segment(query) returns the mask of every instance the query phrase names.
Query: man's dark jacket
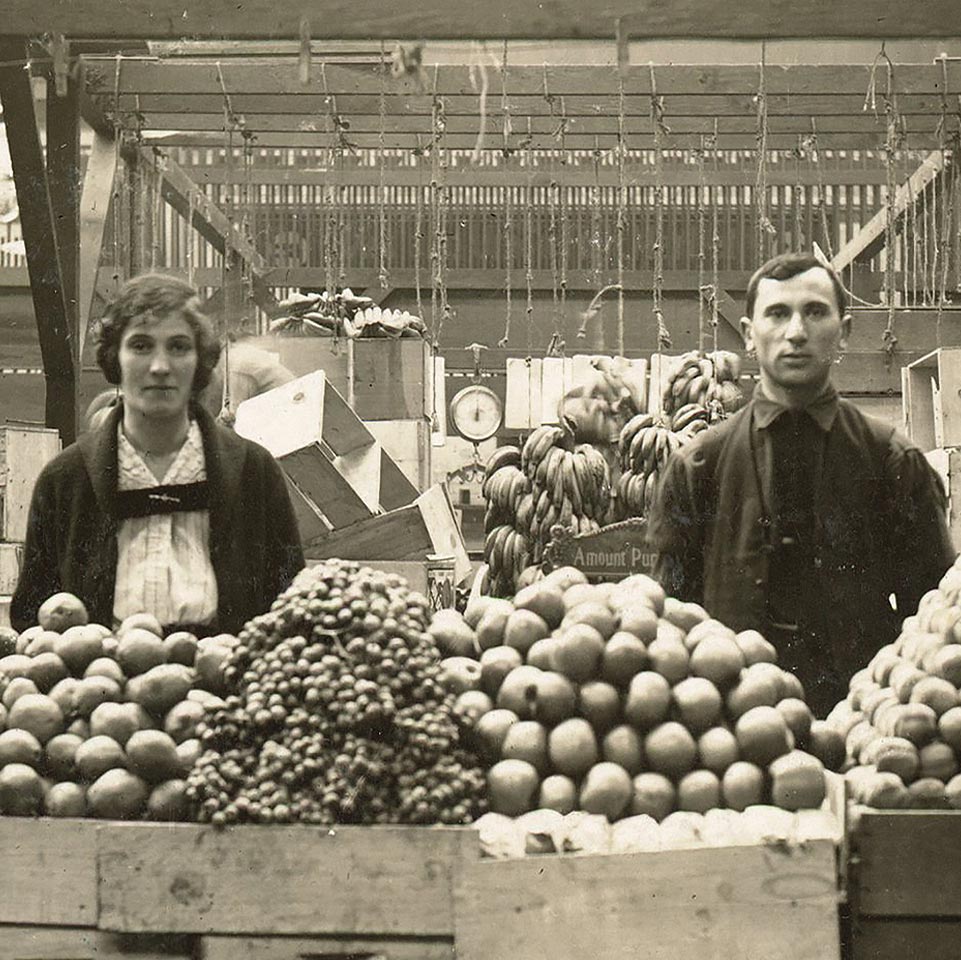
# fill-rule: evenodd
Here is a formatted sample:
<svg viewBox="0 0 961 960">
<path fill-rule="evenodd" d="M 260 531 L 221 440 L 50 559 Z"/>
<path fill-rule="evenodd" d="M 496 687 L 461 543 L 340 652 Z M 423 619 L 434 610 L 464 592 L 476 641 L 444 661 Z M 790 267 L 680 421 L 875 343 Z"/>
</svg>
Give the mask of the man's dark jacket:
<svg viewBox="0 0 961 960">
<path fill-rule="evenodd" d="M 82 599 L 92 621 L 111 626 L 117 561 L 117 430 L 123 407 L 118 405 L 99 429 L 82 437 L 47 465 L 39 477 L 32 499 L 20 578 L 11 606 L 11 623 L 20 631 L 35 623 L 39 605 L 51 594 L 66 590 Z M 285 589 L 305 563 L 282 469 L 264 448 L 220 426 L 201 408 L 192 410 L 201 429 L 209 489 L 210 551 L 218 589 L 217 630 L 236 634 L 247 620 L 268 610 L 278 593 Z"/>
<path fill-rule="evenodd" d="M 814 417 L 825 432 L 820 474 L 815 485 L 815 528 L 812 565 L 800 586 L 802 617 L 794 651 L 782 651 L 797 671 L 821 709 L 844 697 L 851 674 L 865 665 L 876 650 L 896 639 L 902 619 L 915 612 L 922 594 L 936 586 L 956 555 L 944 520 L 944 491 L 922 453 L 891 427 L 864 414 L 830 390 Z M 771 529 L 763 523 L 764 505 L 771 505 L 771 445 L 759 423 L 767 425 L 779 414 L 772 402 L 761 397 L 718 426 L 704 432 L 669 460 L 650 519 L 649 536 L 660 556 L 657 573 L 669 595 L 703 604 L 710 614 L 736 630 L 766 629 Z M 752 430 L 758 470 L 756 475 L 751 449 Z M 896 595 L 896 613 L 888 600 Z"/>
</svg>

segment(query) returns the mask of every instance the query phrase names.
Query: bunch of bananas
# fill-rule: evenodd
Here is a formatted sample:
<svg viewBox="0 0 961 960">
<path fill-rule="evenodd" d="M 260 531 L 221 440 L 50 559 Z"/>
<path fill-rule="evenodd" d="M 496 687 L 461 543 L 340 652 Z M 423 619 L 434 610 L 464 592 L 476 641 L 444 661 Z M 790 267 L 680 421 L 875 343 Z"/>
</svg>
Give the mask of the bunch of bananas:
<svg viewBox="0 0 961 960">
<path fill-rule="evenodd" d="M 696 404 L 708 408 L 712 413 L 712 419 L 735 412 L 744 402 L 744 396 L 737 382 L 740 371 L 740 357 L 731 351 L 720 351 L 705 353 L 690 351 L 682 356 L 682 365 L 667 384 L 662 397 L 662 405 L 665 412 L 671 414 L 690 404 Z"/>
<path fill-rule="evenodd" d="M 647 515 L 653 501 L 660 471 L 671 455 L 709 425 L 708 408 L 691 402 L 676 410 L 671 416 L 664 418 L 649 414 L 636 415 L 622 429 L 618 439 L 621 473 L 615 485 L 617 504 L 616 515 L 618 519 Z"/>
<path fill-rule="evenodd" d="M 517 526 L 516 521 L 522 503 L 530 498 L 530 481 L 520 468 L 521 452 L 516 446 L 503 446 L 494 451 L 486 466 L 482 492 L 487 504 L 485 514 L 485 539 L 484 558 L 489 567 L 490 592 L 499 596 L 513 595 L 516 582 L 522 570 L 530 564 L 531 554 L 529 541 Z"/>
<path fill-rule="evenodd" d="M 596 357 L 591 360 L 591 369 L 586 381 L 568 391 L 558 404 L 558 420 L 570 424 L 578 442 L 608 444 L 626 420 L 647 408 L 643 379 L 639 379 L 629 360 L 622 357 Z"/>
</svg>

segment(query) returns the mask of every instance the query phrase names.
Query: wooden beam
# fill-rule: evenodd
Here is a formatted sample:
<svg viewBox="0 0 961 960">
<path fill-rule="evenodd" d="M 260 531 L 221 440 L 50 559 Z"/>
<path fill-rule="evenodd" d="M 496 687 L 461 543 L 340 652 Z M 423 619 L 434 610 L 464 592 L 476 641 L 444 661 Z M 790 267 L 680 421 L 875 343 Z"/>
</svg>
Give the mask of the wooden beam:
<svg viewBox="0 0 961 960">
<path fill-rule="evenodd" d="M 539 3 L 493 0 L 483 4 L 453 4 L 439 0 L 397 0 L 386 10 L 381 0 L 328 0 L 320 10 L 313 0 L 248 0 L 239 12 L 235 0 L 153 0 L 149 6 L 113 0 L 5 0 L 4 30 L 12 35 L 39 36 L 48 32 L 81 38 L 137 37 L 147 39 L 222 38 L 298 39 L 302 19 L 313 20 L 326 39 L 372 40 L 404 38 L 419 39 L 541 39 L 588 38 L 613 40 L 615 19 L 623 18 L 625 31 L 650 38 L 703 37 L 766 38 L 878 37 L 883 38 L 943 37 L 958 11 L 954 0 L 934 0 L 906 5 L 900 0 L 853 0 L 826 8 L 821 0 L 793 0 L 788 4 L 746 0 L 732 7 L 709 0 L 675 0 L 670 5 L 654 0 L 586 5 L 580 0 L 555 0 L 547 9 Z"/>
<path fill-rule="evenodd" d="M 48 426 L 58 429 L 65 444 L 75 440 L 77 429 L 76 377 L 70 318 L 59 255 L 56 222 L 37 124 L 30 76 L 22 65 L 26 60 L 26 43 L 0 38 L 0 100 L 3 104 L 9 150 L 17 194 L 46 384 L 45 419 Z"/>
<path fill-rule="evenodd" d="M 350 123 L 346 136 L 349 141 L 361 134 L 378 135 L 382 128 L 386 134 L 419 133 L 427 142 L 432 137 L 431 117 L 427 115 L 387 115 L 382 119 L 373 115 L 352 116 L 342 112 L 342 117 Z M 756 136 L 757 118 L 747 113 L 740 116 L 713 116 L 709 114 L 665 118 L 672 134 L 696 133 L 711 136 L 716 122 L 719 134 L 748 134 Z M 206 131 L 222 133 L 224 122 L 223 113 L 193 113 L 181 110 L 175 113 L 142 112 L 138 117 L 138 130 Z M 257 114 L 245 115 L 245 129 L 254 134 L 273 132 L 326 132 L 330 127 L 323 116 L 288 114 L 275 115 Z M 872 133 L 881 138 L 886 133 L 885 118 L 863 113 L 858 116 L 835 116 L 818 118 L 817 125 L 819 135 L 843 133 Z M 568 117 L 567 135 L 600 135 L 616 139 L 620 120 L 615 115 Z M 792 134 L 808 136 L 811 131 L 811 117 L 804 115 L 768 117 L 768 134 Z M 512 113 L 513 130 L 526 137 L 528 129 L 543 138 L 553 137 L 558 129 L 558 118 L 548 115 L 529 117 L 529 125 Z M 476 138 L 483 125 L 478 115 L 447 116 L 445 123 L 445 135 L 469 134 Z M 926 115 L 902 116 L 902 129 L 907 133 L 933 133 L 937 119 Z M 626 137 L 653 135 L 650 116 L 625 116 L 623 126 Z M 502 138 L 503 116 L 489 113 L 483 127 L 489 139 Z M 948 136 L 958 129 L 958 116 L 948 115 L 945 121 L 945 132 Z"/>
<path fill-rule="evenodd" d="M 106 228 L 111 205 L 116 165 L 116 151 L 114 142 L 95 132 L 87 160 L 80 206 L 79 276 L 78 293 L 79 315 L 79 344 L 78 353 L 82 358 L 86 340 L 94 313 L 98 274 Z M 115 288 L 116 279 L 115 271 L 111 271 L 112 284 L 104 290 Z"/>
<path fill-rule="evenodd" d="M 835 94 L 829 93 L 768 95 L 766 102 L 768 117 L 865 117 L 863 92 L 859 94 Z M 257 115 L 277 116 L 290 115 L 307 120 L 323 118 L 329 110 L 323 94 L 311 92 L 285 94 L 241 93 L 230 96 L 233 109 L 248 120 Z M 119 113 L 130 115 L 139 110 L 149 114 L 222 114 L 223 96 L 218 91 L 205 93 L 123 93 L 119 99 Z M 753 93 L 706 94 L 693 93 L 664 96 L 664 117 L 752 117 L 758 111 Z M 588 117 L 616 117 L 619 109 L 618 95 L 585 93 L 564 95 L 564 115 L 569 118 Z M 430 96 L 413 93 L 389 93 L 383 98 L 387 116 L 431 116 L 432 100 Z M 542 94 L 517 94 L 509 91 L 511 117 L 558 117 L 560 108 L 556 101 L 549 102 Z M 346 117 L 379 117 L 381 108 L 379 95 L 334 92 L 339 115 Z M 934 91 L 924 94 L 898 94 L 898 113 L 902 116 L 940 117 L 942 106 L 939 95 Z M 444 111 L 447 118 L 458 116 L 478 118 L 480 102 L 477 93 L 444 95 Z M 629 96 L 624 105 L 626 117 L 648 117 L 650 113 L 649 97 Z M 496 79 L 490 88 L 497 90 Z"/>
<path fill-rule="evenodd" d="M 887 211 L 886 207 L 879 210 L 836 254 L 831 262 L 835 270 L 840 273 L 856 261 L 872 257 L 884 246 L 886 233 Z M 917 200 L 929 186 L 945 169 L 945 154 L 938 149 L 928 155 L 906 182 L 897 188 L 893 204 L 895 220 L 905 213 Z"/>
<path fill-rule="evenodd" d="M 203 192 L 178 165 L 173 159 L 150 147 L 142 147 L 140 156 L 147 165 L 158 164 L 162 177 L 161 189 L 163 198 L 172 206 L 222 255 L 229 247 L 238 265 L 244 261 L 250 266 L 254 301 L 269 314 L 277 304 L 272 292 L 263 279 L 266 263 L 253 244 Z"/>
<path fill-rule="evenodd" d="M 352 147 L 359 149 L 377 149 L 381 144 L 379 135 L 373 133 L 347 134 L 343 144 L 332 134 L 299 131 L 263 133 L 256 136 L 255 148 L 326 149 L 341 149 L 347 155 Z M 818 144 L 821 150 L 878 151 L 884 147 L 884 129 L 877 132 L 831 133 L 819 135 Z M 146 138 L 148 142 L 164 146 L 223 148 L 224 134 L 201 131 L 164 134 L 147 131 Z M 617 135 L 570 134 L 563 141 L 565 149 L 589 151 L 598 146 L 603 150 L 613 150 L 617 145 Z M 756 134 L 742 133 L 722 134 L 718 136 L 717 149 L 748 151 L 757 149 Z M 424 135 L 396 133 L 385 138 L 384 146 L 388 149 L 411 150 L 424 148 L 430 139 Z M 703 145 L 704 135 L 697 133 L 672 133 L 661 138 L 664 149 L 699 149 Z M 939 138 L 932 132 L 909 132 L 902 147 L 907 150 L 932 150 L 939 147 Z M 445 135 L 443 144 L 449 149 L 472 150 L 477 142 L 476 133 Z M 798 144 L 798 134 L 770 134 L 766 140 L 770 150 L 794 150 Z M 547 134 L 533 136 L 532 150 L 558 150 L 561 146 L 560 138 Z M 654 149 L 655 141 L 651 134 L 640 134 L 630 137 L 628 145 L 631 150 Z M 497 152 L 503 149 L 503 138 L 487 135 L 483 150 Z M 524 151 L 523 137 L 515 132 L 510 141 L 510 147 L 516 154 Z"/>
<path fill-rule="evenodd" d="M 378 186 L 381 172 L 375 167 L 330 169 L 320 156 L 313 165 L 306 159 L 297 166 L 266 167 L 254 165 L 250 175 L 252 185 L 341 185 Z M 816 163 L 806 158 L 798 171 L 784 164 L 770 165 L 766 179 L 769 186 L 796 185 L 883 185 L 888 180 L 880 160 L 876 166 L 852 166 L 844 169 L 833 162 Z M 619 181 L 617 169 L 605 165 L 595 173 L 591 164 L 558 163 L 556 158 L 542 157 L 536 160 L 532 182 L 534 187 L 547 187 L 553 182 L 563 186 L 616 186 Z M 523 186 L 529 182 L 527 170 L 510 163 L 492 167 L 468 164 L 448 167 L 444 181 L 450 186 L 497 187 L 512 185 Z M 714 170 L 708 158 L 706 173 L 710 185 L 754 186 L 757 176 L 756 165 L 723 165 Z M 385 178 L 389 186 L 427 187 L 430 179 L 429 164 L 418 167 L 386 167 Z M 236 181 L 237 173 L 223 165 L 182 166 L 182 170 L 196 183 L 222 184 Z M 697 186 L 701 180 L 697 167 L 690 164 L 664 163 L 661 183 L 667 186 Z M 656 185 L 657 176 L 652 164 L 625 163 L 625 182 L 628 187 Z"/>
<path fill-rule="evenodd" d="M 318 69 L 308 85 L 301 84 L 296 57 L 220 63 L 220 73 L 230 97 L 252 94 L 320 98 L 320 108 L 314 112 L 321 118 L 328 111 L 323 99 L 333 93 L 339 110 L 341 96 L 379 97 L 384 84 L 378 65 L 332 65 L 325 67 L 326 87 Z M 766 97 L 789 97 L 782 105 L 788 113 L 794 97 L 861 97 L 862 106 L 871 81 L 871 61 L 861 64 L 767 65 L 764 78 Z M 203 94 L 222 97 L 217 61 L 155 61 L 138 59 L 123 62 L 120 94 L 158 95 Z M 753 97 L 759 86 L 758 66 L 681 64 L 655 65 L 654 76 L 658 95 L 668 98 L 680 95 Z M 569 65 L 548 69 L 548 91 L 552 96 L 619 97 L 619 73 L 607 65 Z M 895 67 L 895 89 L 898 96 L 937 97 L 944 82 L 941 65 L 905 63 Z M 437 94 L 443 97 L 456 96 L 479 100 L 468 65 L 440 65 L 430 70 L 430 93 L 436 78 Z M 509 95 L 544 99 L 545 75 L 544 66 L 516 65 L 508 70 Z M 647 98 L 648 109 L 651 92 L 651 72 L 648 64 L 630 66 L 623 82 L 628 104 L 634 97 Z M 87 60 L 92 82 L 112 105 L 115 59 Z M 386 80 L 386 94 L 425 97 L 424 84 L 418 78 Z M 947 60 L 945 66 L 949 96 L 961 92 L 961 61 Z M 502 73 L 492 70 L 488 97 L 495 101 L 501 96 Z M 747 103 L 749 113 L 756 113 L 756 104 Z M 644 102 L 635 105 L 638 113 L 643 115 Z"/>
</svg>

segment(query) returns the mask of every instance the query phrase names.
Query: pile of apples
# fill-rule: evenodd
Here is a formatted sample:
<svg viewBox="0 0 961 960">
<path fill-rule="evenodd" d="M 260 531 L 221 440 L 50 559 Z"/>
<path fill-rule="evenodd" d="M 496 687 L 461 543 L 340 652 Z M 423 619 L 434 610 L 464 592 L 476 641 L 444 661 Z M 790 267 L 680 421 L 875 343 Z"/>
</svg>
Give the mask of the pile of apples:
<svg viewBox="0 0 961 960">
<path fill-rule="evenodd" d="M 921 599 L 917 613 L 904 619 L 901 633 L 894 643 L 881 648 L 866 667 L 851 677 L 848 696 L 833 709 L 826 720 L 845 741 L 847 777 L 853 798 L 863 805 L 878 808 L 961 809 L 961 557 L 934 588 Z"/>
<path fill-rule="evenodd" d="M 790 811 L 819 807 L 825 799 L 825 767 L 837 770 L 844 758 L 843 740 L 824 723 L 814 720 L 797 677 L 777 666 L 775 649 L 756 631 L 733 632 L 697 605 L 668 598 L 658 583 L 640 574 L 614 584 L 590 585 L 579 570 L 565 566 L 519 592 L 513 600 L 473 597 L 463 616 L 451 610 L 436 613 L 430 628 L 446 658 L 442 663 L 446 685 L 458 694 L 455 709 L 469 728 L 473 746 L 488 765 L 488 799 L 492 812 L 515 818 L 535 810 L 597 814 L 610 822 L 642 814 L 660 823 L 676 811 L 701 815 L 719 808 L 741 812 L 755 805 L 772 805 Z"/>
<path fill-rule="evenodd" d="M 183 631 L 164 636 L 154 616 L 140 613 L 127 618 L 116 630 L 90 623 L 83 603 L 70 593 L 57 593 L 46 600 L 38 611 L 38 623 L 19 634 L 11 630 L 0 631 L 0 814 L 171 820 L 193 819 L 186 793 L 186 778 L 200 754 L 202 723 L 207 711 L 224 705 L 224 667 L 236 639 L 226 635 L 201 639 Z"/>
</svg>

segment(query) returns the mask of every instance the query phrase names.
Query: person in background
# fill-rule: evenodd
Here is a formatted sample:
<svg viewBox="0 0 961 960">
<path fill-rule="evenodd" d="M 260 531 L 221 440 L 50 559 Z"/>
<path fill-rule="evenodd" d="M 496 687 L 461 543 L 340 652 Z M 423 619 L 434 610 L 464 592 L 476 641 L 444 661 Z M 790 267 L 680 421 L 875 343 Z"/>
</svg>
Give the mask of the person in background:
<svg viewBox="0 0 961 960">
<path fill-rule="evenodd" d="M 33 493 L 20 577 L 11 605 L 11 622 L 19 631 L 36 622 L 38 606 L 54 592 L 69 591 L 84 601 L 91 619 L 111 627 L 137 611 L 152 613 L 166 629 L 189 629 L 196 633 L 238 632 L 246 621 L 265 611 L 305 563 L 283 473 L 267 451 L 220 425 L 195 401 L 219 360 L 220 347 L 209 320 L 201 313 L 195 289 L 178 279 L 149 273 L 127 282 L 105 315 L 98 330 L 97 360 L 108 382 L 119 386 L 120 402 L 105 405 L 102 421 L 44 468 Z"/>
<path fill-rule="evenodd" d="M 710 614 L 736 630 L 755 628 L 777 647 L 779 662 L 800 677 L 813 711 L 821 717 L 846 695 L 849 678 L 882 646 L 896 640 L 901 620 L 915 611 L 922 595 L 937 584 L 956 556 L 945 521 L 945 494 L 922 452 L 890 426 L 860 412 L 854 404 L 838 396 L 830 377 L 846 346 L 851 324 L 842 283 L 832 269 L 806 253 L 787 253 L 769 260 L 750 279 L 741 326 L 746 347 L 757 356 L 761 376 L 751 402 L 733 417 L 700 435 L 669 460 L 649 520 L 649 537 L 660 556 L 656 573 L 669 595 L 703 604 Z"/>
</svg>

